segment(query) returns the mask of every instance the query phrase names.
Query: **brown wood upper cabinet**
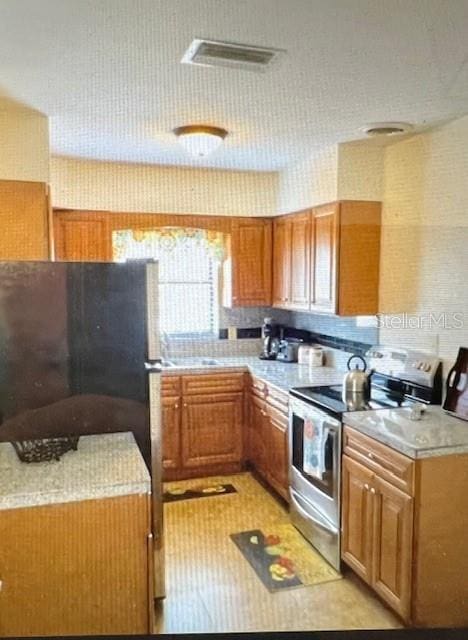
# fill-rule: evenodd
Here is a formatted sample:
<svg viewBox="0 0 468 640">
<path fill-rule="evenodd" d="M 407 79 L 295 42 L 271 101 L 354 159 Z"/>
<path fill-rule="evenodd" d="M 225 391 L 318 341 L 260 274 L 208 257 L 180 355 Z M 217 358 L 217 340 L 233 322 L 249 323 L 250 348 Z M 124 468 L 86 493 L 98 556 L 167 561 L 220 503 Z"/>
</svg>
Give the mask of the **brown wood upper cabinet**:
<svg viewBox="0 0 468 640">
<path fill-rule="evenodd" d="M 290 309 L 305 310 L 342 315 L 369 315 L 377 313 L 380 248 L 380 202 L 340 201 L 274 219 L 273 294 L 273 306 Z"/>
<path fill-rule="evenodd" d="M 232 220 L 229 256 L 225 262 L 223 304 L 227 306 L 259 306 L 271 304 L 271 298 L 272 276 L 271 272 L 272 258 L 272 223 L 270 219 L 258 218 L 238 219 Z"/>
<path fill-rule="evenodd" d="M 0 180 L 0 221 L 2 232 L 0 239 L 0 260 L 46 260 L 50 257 L 49 234 L 49 190 L 47 184 L 39 182 Z"/>
<path fill-rule="evenodd" d="M 56 259 L 70 261 L 112 261 L 112 232 L 119 229 L 150 229 L 167 226 L 182 226 L 215 230 L 226 234 L 227 256 L 223 266 L 223 304 L 230 307 L 243 306 L 263 306 L 271 304 L 272 272 L 272 222 L 270 218 L 233 218 L 213 216 L 150 214 L 123 214 L 94 211 L 54 211 L 54 238 Z"/>
<path fill-rule="evenodd" d="M 274 220 L 274 251 L 273 274 L 273 302 L 274 306 L 292 309 L 309 310 L 310 284 L 310 235 L 311 223 L 310 212 L 308 211 Z"/>
</svg>

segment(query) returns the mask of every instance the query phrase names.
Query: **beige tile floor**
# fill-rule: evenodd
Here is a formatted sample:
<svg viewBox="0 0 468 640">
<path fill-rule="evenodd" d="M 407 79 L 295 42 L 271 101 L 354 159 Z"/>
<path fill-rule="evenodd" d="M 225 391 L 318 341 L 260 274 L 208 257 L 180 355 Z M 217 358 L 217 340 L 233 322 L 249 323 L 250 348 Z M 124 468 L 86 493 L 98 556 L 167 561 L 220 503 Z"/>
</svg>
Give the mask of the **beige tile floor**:
<svg viewBox="0 0 468 640">
<path fill-rule="evenodd" d="M 165 505 L 166 577 L 166 599 L 156 606 L 156 633 L 279 631 L 300 630 L 393 628 L 402 626 L 399 621 L 352 572 L 346 572 L 342 580 L 270 594 L 229 537 L 231 533 L 288 522 L 288 514 L 282 504 L 278 501 L 248 473 L 209 479 L 233 484 L 239 493 L 176 502 Z M 166 487 L 205 484 L 203 479 L 169 483 Z"/>
</svg>

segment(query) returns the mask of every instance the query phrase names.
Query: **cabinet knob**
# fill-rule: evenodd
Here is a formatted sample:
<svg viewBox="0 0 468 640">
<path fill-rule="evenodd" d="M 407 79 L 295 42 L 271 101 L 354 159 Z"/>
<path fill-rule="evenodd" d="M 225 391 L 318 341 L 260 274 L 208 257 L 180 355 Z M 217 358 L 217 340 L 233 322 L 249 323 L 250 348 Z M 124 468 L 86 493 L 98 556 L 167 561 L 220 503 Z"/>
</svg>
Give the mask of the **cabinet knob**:
<svg viewBox="0 0 468 640">
<path fill-rule="evenodd" d="M 183 407 L 187 407 L 187 403 L 184 402 L 183 405 Z"/>
<path fill-rule="evenodd" d="M 174 405 L 176 410 L 177 408 L 178 410 L 179 406 L 178 403 Z"/>
<path fill-rule="evenodd" d="M 377 493 L 376 492 L 375 488 L 371 487 L 370 490 L 371 493 L 373 494 Z"/>
<path fill-rule="evenodd" d="M 374 454 L 370 452 L 367 454 L 367 455 L 369 459 L 373 459 L 374 458 Z"/>
<path fill-rule="evenodd" d="M 366 482 L 364 485 L 364 489 L 367 491 L 368 491 L 370 487 L 369 486 Z"/>
</svg>

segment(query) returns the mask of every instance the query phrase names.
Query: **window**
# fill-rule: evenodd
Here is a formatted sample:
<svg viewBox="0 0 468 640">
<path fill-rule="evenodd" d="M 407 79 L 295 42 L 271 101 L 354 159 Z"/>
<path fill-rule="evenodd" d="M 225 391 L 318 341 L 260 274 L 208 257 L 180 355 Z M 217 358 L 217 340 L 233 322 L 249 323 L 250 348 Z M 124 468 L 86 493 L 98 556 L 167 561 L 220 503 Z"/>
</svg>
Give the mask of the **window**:
<svg viewBox="0 0 468 640">
<path fill-rule="evenodd" d="M 176 247 L 170 252 L 164 253 L 158 258 L 160 279 L 160 328 L 170 334 L 181 336 L 191 334 L 217 334 L 218 330 L 217 322 L 218 318 L 218 266 L 209 254 L 204 246 L 193 243 L 185 243 L 183 247 Z"/>
<path fill-rule="evenodd" d="M 113 237 L 114 259 L 121 261 L 132 259 L 153 258 L 159 262 L 159 295 L 160 329 L 173 337 L 216 337 L 218 332 L 219 286 L 219 238 L 215 238 L 217 242 L 209 244 L 205 230 L 166 229 L 162 230 L 137 232 L 127 231 L 114 232 Z"/>
</svg>

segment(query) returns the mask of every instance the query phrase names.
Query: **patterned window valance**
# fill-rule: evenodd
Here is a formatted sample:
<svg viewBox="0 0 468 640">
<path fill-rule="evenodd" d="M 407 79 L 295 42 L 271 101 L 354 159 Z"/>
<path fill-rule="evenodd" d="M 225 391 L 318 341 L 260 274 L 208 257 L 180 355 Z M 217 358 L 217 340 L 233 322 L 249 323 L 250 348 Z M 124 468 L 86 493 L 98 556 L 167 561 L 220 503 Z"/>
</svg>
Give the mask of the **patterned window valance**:
<svg viewBox="0 0 468 640">
<path fill-rule="evenodd" d="M 209 230 L 177 227 L 164 227 L 150 230 L 134 230 L 130 229 L 114 231 L 112 235 L 114 260 L 120 261 L 132 256 L 139 257 L 157 257 L 160 252 L 169 252 L 176 247 L 190 249 L 195 243 L 199 246 L 204 246 L 214 259 L 222 261 L 225 254 L 225 239 L 223 233 Z"/>
</svg>

